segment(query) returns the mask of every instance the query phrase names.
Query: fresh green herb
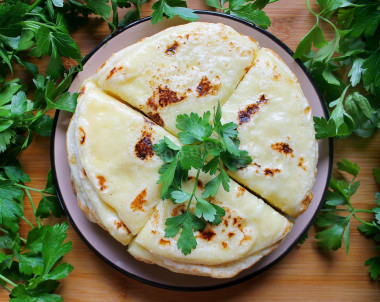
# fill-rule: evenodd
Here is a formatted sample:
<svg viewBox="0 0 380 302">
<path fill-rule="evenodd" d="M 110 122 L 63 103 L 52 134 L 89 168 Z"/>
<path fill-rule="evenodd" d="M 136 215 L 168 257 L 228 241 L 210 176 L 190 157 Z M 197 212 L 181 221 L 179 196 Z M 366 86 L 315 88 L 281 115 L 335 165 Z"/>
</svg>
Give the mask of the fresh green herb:
<svg viewBox="0 0 380 302">
<path fill-rule="evenodd" d="M 53 226 L 44 225 L 43 218 L 49 217 L 51 212 L 55 217 L 60 217 L 63 213 L 58 201 L 51 173 L 49 172 L 45 189 L 41 190 L 26 186 L 23 182 L 30 182 L 29 176 L 22 169 L 17 161 L 10 165 L 4 166 L 0 175 L 0 230 L 2 234 L 0 238 L 0 284 L 10 292 L 10 301 L 62 301 L 62 297 L 51 293 L 59 284 L 58 280 L 64 278 L 72 271 L 73 267 L 66 263 L 60 263 L 62 257 L 71 250 L 71 242 L 63 243 L 67 235 L 67 223 L 57 224 Z M 25 195 L 29 201 L 34 215 L 35 224 L 27 219 L 24 215 L 23 201 Z M 31 227 L 26 239 L 21 237 L 19 233 L 19 219 L 23 220 Z M 42 197 L 36 210 L 29 191 L 35 191 L 40 193 Z"/>
<path fill-rule="evenodd" d="M 307 1 L 309 11 L 316 17 L 316 24 L 302 40 L 296 49 L 295 58 L 300 58 L 309 69 L 323 96 L 332 111 L 328 122 L 323 118 L 314 117 L 317 138 L 338 137 L 346 137 L 355 132 L 358 136 L 365 138 L 373 135 L 380 126 L 380 107 L 378 101 L 380 94 L 380 17 L 379 4 L 377 0 L 364 0 L 352 1 L 338 0 L 334 1 L 324 0 L 319 0 L 320 12 L 316 13 L 311 8 L 308 0 Z M 320 26 L 323 21 L 334 29 L 335 36 L 331 41 L 327 41 Z M 316 48 L 316 52 L 312 50 L 312 46 Z"/>
<path fill-rule="evenodd" d="M 319 245 L 325 250 L 335 250 L 340 249 L 343 241 L 347 254 L 349 252 L 350 242 L 350 226 L 351 218 L 358 220 L 361 224 L 358 228 L 361 233 L 373 238 L 377 246 L 377 250 L 380 251 L 380 193 L 376 194 L 376 207 L 371 210 L 359 209 L 355 208 L 351 202 L 351 198 L 359 188 L 360 184 L 356 179 L 360 169 L 358 165 L 342 158 L 342 161 L 337 163 L 338 170 L 346 172 L 353 177 L 351 181 L 347 182 L 343 180 L 337 180 L 332 177 L 330 181 L 330 189 L 327 193 L 321 212 L 315 223 L 319 230 L 316 235 Z M 364 264 L 370 266 L 369 270 L 372 278 L 375 279 L 380 278 L 380 255 L 369 259 Z M 359 213 L 373 213 L 375 219 L 370 221 L 365 221 L 359 217 Z M 374 174 L 378 175 L 380 170 L 374 168 Z"/>
<path fill-rule="evenodd" d="M 71 265 L 59 261 L 71 248 L 71 242 L 63 243 L 67 235 L 67 223 L 50 226 L 44 224 L 43 219 L 52 215 L 59 217 L 63 214 L 57 198 L 51 175 L 49 172 L 45 189 L 41 190 L 26 185 L 30 180 L 29 176 L 25 173 L 18 160 L 20 153 L 29 146 L 35 135 L 50 136 L 53 121 L 48 112 L 51 108 L 73 112 L 76 105 L 77 93 L 71 94 L 66 91 L 70 84 L 74 73 L 80 70 L 82 57 L 78 46 L 69 34 L 68 23 L 78 24 L 67 20 L 78 20 L 92 12 L 104 14 L 106 9 L 93 0 L 88 6 L 72 1 L 64 3 L 60 0 L 46 1 L 37 0 L 30 3 L 23 1 L 6 1 L 1 4 L 0 15 L 0 285 L 9 291 L 11 301 L 62 301 L 61 297 L 51 293 L 59 284 L 58 280 L 67 276 L 72 269 Z M 47 68 L 43 75 L 30 61 L 32 57 L 43 58 L 50 57 Z M 13 76 L 14 65 L 19 65 L 29 73 L 28 85 Z M 25 221 L 31 228 L 26 239 L 21 237 L 19 231 L 19 220 Z M 35 222 L 29 220 L 24 214 L 24 199 L 30 203 Z M 41 199 L 36 208 L 29 191 L 41 193 Z M 64 58 L 72 58 L 76 66 L 65 69 Z"/>
<path fill-rule="evenodd" d="M 302 60 L 310 71 L 331 111 L 329 119 L 314 117 L 316 138 L 321 139 L 331 137 L 344 138 L 354 133 L 359 136 L 365 138 L 372 136 L 380 126 L 380 108 L 378 100 L 380 93 L 380 14 L 378 0 L 361 0 L 353 1 L 337 0 L 333 1 L 325 0 L 317 1 L 320 8 L 319 13 L 314 12 L 310 6 L 309 0 L 306 0 L 309 11 L 316 17 L 316 23 L 298 45 L 294 57 Z M 315 224 L 324 230 L 317 233 L 316 237 L 319 241 L 319 245 L 326 250 L 340 248 L 343 240 L 346 251 L 349 252 L 350 230 L 350 223 L 352 216 L 363 224 L 358 228 L 362 233 L 372 236 L 376 243 L 380 243 L 379 222 L 377 213 L 378 207 L 372 210 L 361 210 L 354 207 L 350 200 L 360 184 L 356 179 L 359 169 L 357 165 L 343 159 L 338 164 L 338 169 L 346 172 L 353 176 L 352 180 L 348 183 L 342 180 L 330 179 L 330 190 L 327 194 L 321 213 Z M 371 277 L 375 279 L 379 277 L 380 265 L 380 256 L 368 260 L 365 264 L 370 266 Z M 333 40 L 327 41 L 320 26 L 323 21 L 333 28 L 335 34 Z M 358 217 L 359 212 L 370 212 L 375 214 L 375 220 L 370 222 L 365 221 Z M 380 173 L 375 169 L 375 178 L 380 181 Z M 377 196 L 376 205 L 380 205 Z M 346 217 L 340 214 L 347 212 Z"/>
<path fill-rule="evenodd" d="M 271 24 L 270 19 L 262 9 L 268 4 L 273 3 L 279 0 L 264 0 L 248 1 L 240 0 L 236 1 L 232 0 L 206 0 L 207 5 L 214 8 L 221 10 L 225 13 L 237 16 L 258 25 L 264 29 L 268 28 Z M 228 3 L 228 6 L 226 7 L 225 3 Z"/>
<path fill-rule="evenodd" d="M 221 217 L 225 215 L 224 208 L 212 203 L 208 199 L 217 193 L 221 185 L 225 190 L 229 192 L 229 177 L 225 170 L 224 165 L 230 170 L 235 171 L 240 167 L 244 167 L 252 161 L 247 151 L 239 150 L 239 143 L 236 123 L 221 124 L 221 108 L 219 103 L 211 125 L 210 121 L 211 113 L 207 112 L 201 117 L 195 113 L 178 115 L 176 127 L 180 130 L 178 137 L 183 145 L 179 146 L 166 137 L 154 145 L 154 150 L 160 157 L 164 163 L 159 170 L 160 177 L 157 183 L 162 184 L 161 191 L 161 198 L 171 200 L 178 205 L 187 202 L 187 208 L 184 214 L 166 219 L 165 237 L 175 237 L 180 232 L 177 245 L 184 255 L 190 254 L 192 249 L 196 249 L 197 243 L 193 232 L 205 229 L 206 223 L 218 225 L 221 221 Z M 196 195 L 197 184 L 201 171 L 215 176 L 206 185 L 200 197 Z M 193 169 L 197 170 L 192 192 L 186 192 L 182 187 L 183 182 L 188 182 L 188 172 Z M 195 206 L 191 206 L 195 200 Z"/>
</svg>

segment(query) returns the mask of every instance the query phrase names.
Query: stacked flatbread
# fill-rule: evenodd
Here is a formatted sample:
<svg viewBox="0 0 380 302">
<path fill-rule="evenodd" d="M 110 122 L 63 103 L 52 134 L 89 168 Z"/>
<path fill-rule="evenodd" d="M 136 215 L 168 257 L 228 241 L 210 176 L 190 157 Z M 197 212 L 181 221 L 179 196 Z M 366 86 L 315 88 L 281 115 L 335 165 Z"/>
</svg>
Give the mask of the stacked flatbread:
<svg viewBox="0 0 380 302">
<path fill-rule="evenodd" d="M 74 190 L 77 194 L 79 206 L 89 219 L 102 227 L 119 242 L 128 246 L 128 250 L 136 259 L 159 265 L 175 272 L 223 278 L 228 278 L 251 266 L 277 247 L 291 229 L 292 221 L 306 209 L 311 200 L 316 171 L 317 147 L 310 108 L 294 75 L 278 56 L 268 49 L 260 48 L 256 42 L 225 25 L 196 22 L 170 28 L 119 51 L 101 66 L 95 75 L 83 83 L 76 110 L 67 133 L 67 146 Z M 179 145 L 175 121 L 178 114 L 194 112 L 201 114 L 206 111 L 212 111 L 219 101 L 222 106 L 223 122 L 236 122 L 242 149 L 247 150 L 253 161 L 249 166 L 236 172 L 231 172 L 230 191 L 219 190 L 211 201 L 225 209 L 226 213 L 220 225 L 208 225 L 204 230 L 195 232 L 197 247 L 188 255 L 184 256 L 177 247 L 177 237 L 165 238 L 165 220 L 181 213 L 183 206 L 160 198 L 160 185 L 156 184 L 159 176 L 158 169 L 163 163 L 153 150 L 153 145 L 166 136 Z M 199 194 L 210 179 L 209 175 L 201 174 L 198 184 Z M 195 175 L 191 171 L 184 187 L 192 188 Z"/>
</svg>

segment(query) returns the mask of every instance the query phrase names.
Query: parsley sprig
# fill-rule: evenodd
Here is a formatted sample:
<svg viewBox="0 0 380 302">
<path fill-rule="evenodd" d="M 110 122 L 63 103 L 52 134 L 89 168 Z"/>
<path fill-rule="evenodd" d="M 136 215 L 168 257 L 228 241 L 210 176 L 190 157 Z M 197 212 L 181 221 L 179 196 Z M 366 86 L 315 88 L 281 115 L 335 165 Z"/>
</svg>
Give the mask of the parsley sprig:
<svg viewBox="0 0 380 302">
<path fill-rule="evenodd" d="M 0 230 L 1 234 L 0 239 L 0 284 L 10 292 L 10 301 L 34 301 L 38 299 L 42 301 L 63 301 L 60 296 L 52 293 L 59 284 L 58 280 L 64 278 L 72 271 L 73 267 L 67 263 L 61 262 L 62 257 L 71 250 L 72 246 L 71 242 L 63 242 L 67 236 L 67 223 L 51 225 L 45 225 L 43 218 L 47 218 L 52 214 L 56 217 L 60 217 L 64 214 L 58 200 L 50 171 L 48 175 L 46 187 L 42 190 L 26 186 L 24 182 L 29 182 L 30 178 L 17 163 L 3 167 L 4 172 L 0 172 Z M 24 195 L 30 201 L 35 223 L 25 217 L 23 203 Z M 19 233 L 19 219 L 23 220 L 31 227 L 26 238 L 22 238 Z M 36 210 L 30 191 L 41 193 L 41 199 Z"/>
<path fill-rule="evenodd" d="M 332 111 L 328 121 L 324 118 L 314 117 L 315 127 L 317 134 L 317 138 L 338 137 L 346 137 L 353 133 L 364 138 L 372 136 L 380 126 L 380 108 L 378 100 L 380 95 L 380 18 L 379 4 L 377 0 L 359 0 L 355 1 L 337 0 L 333 1 L 327 0 L 318 0 L 320 8 L 319 14 L 313 11 L 308 0 L 308 9 L 316 17 L 316 23 L 299 44 L 295 53 L 295 58 L 300 58 L 309 69 L 323 96 Z M 320 26 L 322 22 L 326 23 L 334 30 L 334 39 L 327 41 Z M 313 45 L 318 51 L 312 50 Z"/>
<path fill-rule="evenodd" d="M 336 250 L 342 247 L 342 241 L 348 255 L 350 244 L 350 226 L 352 217 L 362 224 L 357 228 L 360 232 L 372 238 L 377 245 L 377 250 L 380 251 L 380 193 L 376 193 L 376 207 L 370 210 L 364 209 L 357 209 L 351 201 L 351 198 L 359 188 L 360 184 L 356 179 L 360 170 L 358 165 L 346 159 L 342 159 L 337 165 L 338 170 L 343 171 L 352 176 L 351 180 L 348 182 L 344 180 L 338 180 L 332 177 L 330 181 L 330 190 L 327 192 L 322 210 L 315 223 L 319 230 L 316 235 L 317 243 L 325 250 Z M 380 279 L 380 255 L 369 259 L 364 264 L 370 266 L 369 271 L 373 279 Z M 374 220 L 366 221 L 360 217 L 360 213 L 370 213 L 374 215 Z M 380 169 L 373 169 L 378 183 L 380 183 Z"/>
<path fill-rule="evenodd" d="M 220 10 L 227 14 L 239 17 L 246 20 L 251 22 L 265 29 L 271 25 L 271 22 L 269 18 L 263 10 L 267 5 L 279 1 L 277 0 L 258 0 L 254 1 L 214 0 L 206 0 L 207 5 Z"/>
<path fill-rule="evenodd" d="M 229 191 L 229 177 L 224 167 L 234 172 L 248 165 L 252 160 L 247 151 L 239 150 L 240 143 L 238 136 L 237 125 L 231 122 L 226 124 L 221 124 L 221 108 L 219 103 L 214 115 L 212 125 L 210 121 L 211 114 L 208 110 L 202 117 L 195 113 L 178 115 L 176 127 L 180 130 L 178 137 L 183 145 L 179 146 L 166 137 L 154 145 L 154 150 L 164 163 L 159 170 L 160 177 L 157 183 L 161 185 L 161 199 L 171 199 L 175 204 L 187 203 L 186 212 L 180 215 L 166 219 L 165 237 L 175 237 L 180 232 L 177 246 L 185 255 L 190 254 L 192 249 L 196 249 L 197 243 L 193 232 L 205 229 L 207 223 L 217 225 L 222 221 L 221 217 L 225 215 L 225 210 L 221 207 L 210 202 L 209 198 L 215 196 L 222 184 L 224 190 Z M 201 172 L 215 176 L 205 186 L 201 196 L 196 195 L 198 182 Z M 196 169 L 196 174 L 192 191 L 188 192 L 182 188 L 182 184 L 188 181 L 189 170 Z"/>
</svg>

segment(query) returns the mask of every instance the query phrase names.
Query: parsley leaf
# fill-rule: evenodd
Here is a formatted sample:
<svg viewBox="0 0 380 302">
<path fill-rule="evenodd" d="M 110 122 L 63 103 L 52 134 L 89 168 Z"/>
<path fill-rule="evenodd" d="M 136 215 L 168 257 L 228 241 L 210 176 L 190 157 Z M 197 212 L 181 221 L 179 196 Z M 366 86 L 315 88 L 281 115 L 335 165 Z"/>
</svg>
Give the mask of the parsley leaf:
<svg viewBox="0 0 380 302">
<path fill-rule="evenodd" d="M 164 199 L 166 198 L 169 188 L 173 181 L 177 165 L 178 155 L 173 158 L 173 159 L 171 163 L 166 165 L 164 169 L 160 169 L 159 172 L 161 175 L 157 183 L 158 184 L 162 183 L 161 192 L 161 198 Z"/>
<path fill-rule="evenodd" d="M 20 189 L 13 186 L 11 181 L 3 180 L 5 181 L 0 181 L 0 224 L 2 224 L 4 219 L 12 219 L 23 216 L 23 211 L 19 203 L 23 201 L 24 192 Z"/>
<path fill-rule="evenodd" d="M 203 217 L 206 221 L 211 222 L 213 222 L 217 213 L 215 208 L 207 201 L 201 198 L 196 197 L 197 202 L 195 210 L 195 214 L 198 218 L 202 218 Z"/>
<path fill-rule="evenodd" d="M 378 257 L 373 257 L 366 260 L 365 264 L 366 266 L 370 266 L 369 271 L 370 275 L 373 280 L 380 279 L 380 256 L 376 256 Z"/>
<path fill-rule="evenodd" d="M 342 180 L 337 180 L 332 177 L 330 183 L 330 189 L 327 193 L 325 199 L 321 212 L 314 223 L 319 228 L 316 235 L 317 243 L 325 250 L 336 250 L 340 248 L 343 242 L 347 253 L 349 252 L 350 244 L 350 229 L 351 217 L 362 223 L 357 229 L 365 235 L 373 238 L 377 245 L 379 251 L 380 243 L 380 193 L 376 194 L 376 206 L 371 210 L 364 210 L 355 208 L 351 202 L 351 198 L 359 188 L 360 182 L 355 180 L 359 173 L 360 169 L 358 165 L 346 159 L 341 159 L 343 160 L 337 163 L 337 168 L 341 171 L 346 172 L 353 177 L 349 182 Z M 379 276 L 379 261 L 380 257 L 374 257 L 366 260 L 365 265 L 370 266 L 369 271 L 372 278 L 376 280 Z M 357 216 L 363 212 L 369 212 L 373 213 L 375 219 L 371 221 L 365 221 Z M 378 171 L 374 169 L 375 174 Z M 347 215 L 342 214 L 347 213 Z"/>
<path fill-rule="evenodd" d="M 164 163 L 158 171 L 160 175 L 158 183 L 162 183 L 161 192 L 161 199 L 168 198 L 178 205 L 187 202 L 187 208 L 185 213 L 181 215 L 167 218 L 165 233 L 167 237 L 174 237 L 181 231 L 177 245 L 186 256 L 196 247 L 196 241 L 193 232 L 204 228 L 207 223 L 218 224 L 222 221 L 221 217 L 225 215 L 225 210 L 219 206 L 211 203 L 206 199 L 216 195 L 221 185 L 225 191 L 229 191 L 229 177 L 224 168 L 234 171 L 249 164 L 252 160 L 246 151 L 239 150 L 239 144 L 237 127 L 235 123 L 221 124 L 222 112 L 219 103 L 213 115 L 213 126 L 210 122 L 211 112 L 205 112 L 202 117 L 195 113 L 177 115 L 177 127 L 180 131 L 178 135 L 180 140 L 183 145 L 179 146 L 166 137 L 154 145 L 154 150 Z M 207 182 L 200 197 L 196 195 L 200 171 L 216 176 Z M 182 188 L 182 183 L 188 181 L 188 174 L 192 169 L 196 170 L 196 176 L 194 182 L 192 193 L 185 192 Z M 191 205 L 194 198 L 196 202 L 195 207 Z"/>
<path fill-rule="evenodd" d="M 332 1 L 328 0 L 318 1 L 320 12 L 314 12 L 308 4 L 308 9 L 316 18 L 316 24 L 301 41 L 298 46 L 294 57 L 301 59 L 310 70 L 326 102 L 332 110 L 330 118 L 327 122 L 324 118 L 314 118 L 317 138 L 338 137 L 346 137 L 354 133 L 362 137 L 368 137 L 374 134 L 379 126 L 378 118 L 380 113 L 375 101 L 378 97 L 380 85 L 380 49 L 378 43 L 371 43 L 379 40 L 380 13 L 374 9 L 376 1 L 370 0 L 362 1 L 359 5 L 347 0 Z M 326 41 L 321 25 L 322 21 L 326 23 L 334 30 L 335 35 L 330 41 Z M 312 46 L 316 47 L 316 51 L 312 50 Z"/>
<path fill-rule="evenodd" d="M 160 0 L 154 3 L 153 3 L 152 7 L 153 11 L 151 20 L 152 24 L 156 24 L 161 21 L 164 15 L 164 13 L 169 20 L 175 16 L 178 16 L 186 20 L 191 21 L 195 21 L 199 19 L 199 16 L 196 15 L 192 9 L 187 8 L 186 1 L 180 0 Z"/>
</svg>

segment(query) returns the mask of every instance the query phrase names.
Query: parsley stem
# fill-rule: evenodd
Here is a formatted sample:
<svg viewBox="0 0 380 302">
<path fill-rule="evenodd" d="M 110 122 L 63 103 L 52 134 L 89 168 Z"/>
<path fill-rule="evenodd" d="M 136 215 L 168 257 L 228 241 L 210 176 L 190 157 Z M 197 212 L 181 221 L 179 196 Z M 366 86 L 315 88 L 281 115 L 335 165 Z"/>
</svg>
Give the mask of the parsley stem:
<svg viewBox="0 0 380 302">
<path fill-rule="evenodd" d="M 23 119 L 24 123 L 26 121 L 31 121 L 36 120 L 36 117 L 37 115 L 33 117 L 28 119 Z M 44 109 L 46 110 L 42 111 L 40 115 L 37 116 L 39 117 L 45 114 L 48 110 L 49 109 Z"/>
<path fill-rule="evenodd" d="M 316 17 L 319 15 L 313 11 L 310 5 L 310 4 L 309 0 L 305 1 L 307 2 L 307 6 L 310 13 L 314 15 Z"/>
<path fill-rule="evenodd" d="M 203 148 L 205 152 L 203 155 L 202 159 L 202 163 L 200 168 L 198 168 L 196 177 L 194 183 L 193 190 L 190 198 L 188 204 L 187 210 L 189 210 L 191 203 L 192 200 L 195 195 L 196 190 L 198 182 L 198 180 L 200 175 L 201 167 L 205 166 L 204 165 L 204 163 L 207 157 L 208 153 L 205 148 L 204 144 L 203 143 Z"/>
<path fill-rule="evenodd" d="M 374 212 L 370 210 L 360 209 L 355 209 L 354 212 L 356 213 L 357 212 L 372 213 Z"/>
<path fill-rule="evenodd" d="M 187 210 L 189 210 L 192 200 L 195 195 L 196 190 L 197 186 L 198 180 L 200 173 L 201 168 L 198 168 L 196 177 L 194 183 L 193 190 L 189 200 Z M 202 165 L 203 167 L 203 164 Z"/>
<path fill-rule="evenodd" d="M 334 30 L 336 35 L 340 36 L 339 32 L 336 26 L 329 20 L 328 19 L 321 16 L 320 17 L 320 18 L 333 27 Z"/>
<path fill-rule="evenodd" d="M 29 224 L 31 228 L 35 228 L 35 227 L 25 216 L 21 216 L 21 220 L 22 219 Z"/>
<path fill-rule="evenodd" d="M 40 222 L 36 213 L 36 210 L 34 205 L 33 200 L 28 189 L 25 189 L 26 194 L 30 202 L 34 216 L 38 226 L 40 229 L 41 225 Z"/>
<path fill-rule="evenodd" d="M 9 231 L 8 231 L 5 229 L 0 227 L 0 231 L 1 231 L 6 234 L 9 235 L 10 234 Z M 20 236 L 20 240 L 25 244 L 26 243 L 26 239 L 25 239 L 21 237 Z"/>
<path fill-rule="evenodd" d="M 376 226 L 372 223 L 368 223 L 370 222 L 365 221 L 358 217 L 354 214 L 356 212 L 354 211 L 352 215 L 355 219 L 363 224 L 370 226 Z"/>
<path fill-rule="evenodd" d="M 0 275 L 0 279 L 13 286 L 14 287 L 15 287 L 18 285 L 16 284 L 1 274 Z"/>
<path fill-rule="evenodd" d="M 22 23 L 20 24 L 26 27 L 28 27 L 30 25 L 36 25 L 38 27 L 46 27 L 51 29 L 55 31 L 57 31 L 56 26 L 48 25 L 48 24 L 35 21 L 25 21 L 21 22 Z M 35 1 L 37 2 L 39 0 Z M 32 27 L 33 29 L 33 26 Z"/>
<path fill-rule="evenodd" d="M 38 4 L 39 6 L 39 3 L 43 0 L 37 0 L 27 9 L 26 13 L 27 11 L 27 13 L 32 11 Z"/>
<path fill-rule="evenodd" d="M 10 292 L 12 292 L 12 289 L 5 285 L 3 285 L 1 286 Z"/>
<path fill-rule="evenodd" d="M 14 185 L 15 185 L 26 190 L 29 190 L 41 193 L 44 191 L 42 190 L 37 189 L 22 185 L 18 183 L 14 183 Z"/>
</svg>

